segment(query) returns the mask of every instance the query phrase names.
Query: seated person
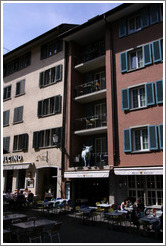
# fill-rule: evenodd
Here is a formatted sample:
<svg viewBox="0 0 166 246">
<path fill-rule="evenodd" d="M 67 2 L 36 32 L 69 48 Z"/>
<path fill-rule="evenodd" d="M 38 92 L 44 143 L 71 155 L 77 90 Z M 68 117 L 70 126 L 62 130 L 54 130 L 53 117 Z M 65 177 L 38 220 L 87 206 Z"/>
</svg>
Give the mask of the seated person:
<svg viewBox="0 0 166 246">
<path fill-rule="evenodd" d="M 135 226 L 136 224 L 137 228 L 138 230 L 140 225 L 140 224 L 138 220 L 139 220 L 140 216 L 139 214 L 139 210 L 137 209 L 136 205 L 133 205 L 133 211 L 131 213 L 131 219 Z"/>
<path fill-rule="evenodd" d="M 120 208 L 122 211 L 125 209 L 126 205 L 126 200 L 125 200 L 121 203 Z"/>
</svg>

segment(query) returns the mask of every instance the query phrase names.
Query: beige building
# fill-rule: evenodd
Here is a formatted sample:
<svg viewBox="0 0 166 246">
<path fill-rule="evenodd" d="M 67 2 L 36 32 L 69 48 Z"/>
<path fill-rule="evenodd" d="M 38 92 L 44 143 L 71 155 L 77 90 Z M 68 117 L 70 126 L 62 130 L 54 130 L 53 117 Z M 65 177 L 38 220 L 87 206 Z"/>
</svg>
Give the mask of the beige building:
<svg viewBox="0 0 166 246">
<path fill-rule="evenodd" d="M 3 166 L 3 191 L 5 192 L 9 189 L 13 191 L 16 189 L 24 189 L 27 187 L 42 200 L 48 191 L 52 193 L 54 197 L 61 197 L 61 187 L 62 155 L 61 146 L 63 138 L 63 99 L 65 75 L 65 44 L 62 40 L 58 38 L 58 35 L 74 27 L 76 25 L 62 24 L 61 25 L 34 39 L 27 43 L 4 55 L 4 79 L 3 83 L 4 87 L 3 96 L 3 147 L 4 151 Z"/>
</svg>

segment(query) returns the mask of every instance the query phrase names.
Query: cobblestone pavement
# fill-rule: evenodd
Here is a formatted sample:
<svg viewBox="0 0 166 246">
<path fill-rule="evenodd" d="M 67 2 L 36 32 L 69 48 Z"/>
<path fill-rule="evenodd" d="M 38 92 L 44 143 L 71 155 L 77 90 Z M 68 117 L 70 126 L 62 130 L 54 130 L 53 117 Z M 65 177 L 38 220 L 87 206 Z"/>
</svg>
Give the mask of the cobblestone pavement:
<svg viewBox="0 0 166 246">
<path fill-rule="evenodd" d="M 63 222 L 60 232 L 61 243 L 73 243 L 71 244 L 84 243 L 86 244 L 91 243 L 96 243 L 100 244 L 107 243 L 111 244 L 118 243 L 138 243 L 142 244 L 144 243 L 155 244 L 162 243 L 162 235 L 159 235 L 157 239 L 155 237 L 152 233 L 148 235 L 144 235 L 144 231 L 139 231 L 135 228 L 128 230 L 125 226 L 121 227 L 116 227 L 112 228 L 108 223 L 104 222 L 89 222 L 84 223 L 77 219 L 71 214 L 61 214 L 63 213 L 57 214 L 45 214 L 40 210 L 32 209 L 27 210 L 23 210 L 19 212 L 29 215 L 27 216 L 36 216 L 36 218 L 41 219 L 47 218 L 51 220 L 59 221 Z M 45 243 L 50 243 L 49 240 Z M 17 212 L 19 211 L 14 211 Z"/>
</svg>

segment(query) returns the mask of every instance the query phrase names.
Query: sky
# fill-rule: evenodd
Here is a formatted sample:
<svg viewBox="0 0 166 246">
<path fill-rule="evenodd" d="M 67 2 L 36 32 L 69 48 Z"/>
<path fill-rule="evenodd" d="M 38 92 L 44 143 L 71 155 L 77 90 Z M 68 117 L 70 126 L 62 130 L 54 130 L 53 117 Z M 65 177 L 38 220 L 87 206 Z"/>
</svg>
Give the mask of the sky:
<svg viewBox="0 0 166 246">
<path fill-rule="evenodd" d="M 90 2 L 62 2 L 64 3 L 55 1 L 51 2 L 42 1 L 44 2 L 24 2 L 12 2 L 2 1 L 2 5 L 1 10 L 3 13 L 3 26 L 2 30 L 3 48 L 3 54 L 8 52 L 31 40 L 55 27 L 63 23 L 77 24 L 81 24 L 96 16 L 104 13 L 117 6 L 121 4 L 120 2 L 95 2 L 94 3 Z"/>
</svg>

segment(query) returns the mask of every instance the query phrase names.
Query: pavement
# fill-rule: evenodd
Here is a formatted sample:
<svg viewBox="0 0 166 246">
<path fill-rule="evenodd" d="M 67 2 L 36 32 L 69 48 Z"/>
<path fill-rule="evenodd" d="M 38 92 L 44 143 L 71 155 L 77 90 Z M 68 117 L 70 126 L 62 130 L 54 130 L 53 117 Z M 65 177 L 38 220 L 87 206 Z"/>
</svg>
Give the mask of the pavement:
<svg viewBox="0 0 166 246">
<path fill-rule="evenodd" d="M 76 244 L 80 243 L 84 244 L 93 243 L 103 244 L 105 243 L 109 244 L 120 243 L 122 244 L 127 243 L 133 243 L 131 244 L 138 243 L 143 244 L 147 243 L 151 244 L 162 243 L 163 239 L 161 233 L 156 239 L 154 234 L 150 233 L 145 235 L 144 231 L 139 231 L 134 227 L 133 230 L 129 230 L 124 226 L 116 226 L 112 228 L 107 222 L 92 222 L 94 221 L 83 223 L 78 219 L 71 213 L 66 213 L 52 214 L 48 215 L 46 212 L 44 215 L 41 209 L 28 209 L 19 211 L 20 213 L 27 214 L 29 217 L 34 216 L 38 219 L 48 219 L 63 222 L 60 232 L 61 244 L 65 243 Z M 50 243 L 48 239 L 44 245 L 47 243 Z M 18 212 L 17 210 L 12 212 Z"/>
</svg>

